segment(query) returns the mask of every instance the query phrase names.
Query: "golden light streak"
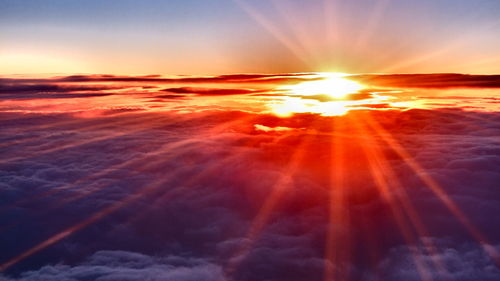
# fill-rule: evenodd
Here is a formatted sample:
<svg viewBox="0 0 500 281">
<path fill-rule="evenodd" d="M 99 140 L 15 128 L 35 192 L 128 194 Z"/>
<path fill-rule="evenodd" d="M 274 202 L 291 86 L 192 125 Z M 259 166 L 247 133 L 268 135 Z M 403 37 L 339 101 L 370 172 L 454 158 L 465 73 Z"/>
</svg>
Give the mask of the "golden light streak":
<svg viewBox="0 0 500 281">
<path fill-rule="evenodd" d="M 291 8 L 292 3 L 278 0 L 271 0 L 272 4 L 280 16 L 284 19 L 288 26 L 295 40 L 295 44 L 300 47 L 300 48 L 307 57 L 304 58 L 310 61 L 311 55 L 311 51 L 315 49 L 312 45 L 312 38 L 309 36 L 307 28 L 304 23 L 297 20 L 299 16 L 293 12 L 296 11 L 296 7 Z"/>
<path fill-rule="evenodd" d="M 456 50 L 460 47 L 464 47 L 471 42 L 473 42 L 476 34 L 471 33 L 460 37 L 452 41 L 446 45 L 440 48 L 428 53 L 423 53 L 410 58 L 403 61 L 396 62 L 382 68 L 376 72 L 385 73 L 408 72 L 408 68 L 409 69 L 415 68 L 415 66 L 421 63 L 428 62 L 436 58 Z M 497 28 L 500 23 L 500 20 L 489 22 L 488 24 L 483 26 L 483 29 L 490 29 Z"/>
<path fill-rule="evenodd" d="M 106 216 L 137 200 L 144 196 L 157 190 L 161 186 L 169 181 L 175 174 L 177 172 L 181 170 L 182 166 L 179 166 L 175 171 L 171 171 L 160 180 L 141 189 L 137 192 L 125 198 L 124 200 L 116 202 L 91 216 L 87 219 L 64 230 L 44 241 L 4 263 L 0 265 L 0 272 L 3 271 L 17 263 L 48 247 L 54 244 L 80 230 L 92 224 Z M 147 157 L 144 157 L 136 161 L 134 160 L 121 164 L 124 166 L 128 166 L 138 161 L 142 161 Z M 193 183 L 204 175 L 208 174 L 208 170 L 189 181 Z M 179 143 L 168 144 L 173 147 L 168 151 L 171 151 L 174 147 L 179 145 Z M 194 140 L 187 140 L 180 142 L 183 145 Z M 234 155 L 225 159 L 227 161 L 236 157 L 239 155 Z M 246 117 L 241 120 L 237 120 L 240 122 L 248 121 Z M 216 168 L 222 166 L 217 164 Z M 223 123 L 221 126 L 226 127 Z M 208 169 L 211 171 L 214 169 Z"/>
<path fill-rule="evenodd" d="M 424 183 L 444 204 L 451 212 L 466 228 L 473 237 L 479 242 L 483 249 L 494 261 L 496 263 L 500 265 L 500 256 L 492 247 L 488 247 L 490 244 L 484 235 L 471 223 L 467 217 L 451 199 L 435 180 L 427 174 L 423 168 L 411 156 L 385 129 L 373 120 L 367 118 L 368 123 L 377 133 L 403 160 L 416 174 Z"/>
<path fill-rule="evenodd" d="M 392 172 L 385 159 L 384 158 L 384 163 L 380 163 L 385 167 L 382 168 L 387 178 L 386 182 L 390 182 L 397 188 L 397 192 L 394 192 L 395 198 L 400 201 L 399 205 L 402 206 L 407 215 L 410 219 L 420 238 L 421 237 L 431 237 L 430 233 L 426 230 L 425 226 L 421 220 L 415 209 L 413 205 L 407 196 L 406 192 L 396 176 Z M 436 266 L 440 274 L 446 278 L 446 279 L 450 279 L 451 277 L 439 255 L 438 251 L 433 242 L 428 239 L 424 239 L 420 241 L 424 244 L 426 250 L 430 253 L 430 257 L 433 262 Z M 381 156 L 379 159 L 383 159 Z"/>
<path fill-rule="evenodd" d="M 256 9 L 254 8 L 244 0 L 232 0 L 237 4 L 249 15 L 259 24 L 267 30 L 271 34 L 289 50 L 301 61 L 305 64 L 309 66 L 309 62 L 306 57 L 304 50 L 299 47 L 278 28 L 275 24 Z"/>
<path fill-rule="evenodd" d="M 358 37 L 354 45 L 355 50 L 361 49 L 365 51 L 367 47 L 369 39 L 373 36 L 375 30 L 382 19 L 387 8 L 391 1 L 392 0 L 375 0 L 375 6 L 372 10 L 372 12 L 365 27 Z"/>
<path fill-rule="evenodd" d="M 74 187 L 79 184 L 87 182 L 93 179 L 96 179 L 111 173 L 117 169 L 128 167 L 134 164 L 142 161 L 148 157 L 156 156 L 154 155 L 147 155 L 140 158 L 133 159 L 114 165 L 89 176 L 81 178 L 71 183 L 65 184 L 61 186 L 54 188 L 40 194 L 35 195 L 30 197 L 26 197 L 21 200 L 14 202 L 11 204 L 4 206 L 0 209 L 0 213 L 1 213 L 11 208 L 32 202 L 32 201 L 44 198 L 48 196 L 57 194 L 66 190 Z M 149 119 L 139 119 L 139 122 L 147 121 Z M 167 146 L 173 144 L 164 144 L 162 148 Z M 75 146 L 81 145 L 78 141 Z M 73 147 L 70 142 L 67 146 Z M 123 125 L 126 123 L 118 122 L 118 123 Z M 129 130 L 129 134 L 133 134 L 135 131 L 131 133 Z M 97 128 L 93 126 L 89 126 L 92 128 Z M 89 141 L 93 141 L 96 139 L 92 139 Z M 131 122 L 128 119 L 127 123 Z M 105 123 L 109 126 L 110 123 Z M 37 153 L 35 156 L 39 156 Z M 44 153 L 39 154 L 43 155 Z"/>
<path fill-rule="evenodd" d="M 339 18 L 336 12 L 339 10 L 337 0 L 325 0 L 323 5 L 324 9 L 324 13 L 323 15 L 324 19 L 325 31 L 324 38 L 326 39 L 326 43 L 328 49 L 332 49 L 335 47 L 335 43 L 338 39 L 340 34 L 340 30 L 338 20 Z"/>
<path fill-rule="evenodd" d="M 31 248 L 0 265 L 0 272 L 4 271 L 17 263 L 62 240 L 76 232 L 81 230 L 109 215 L 117 211 L 123 207 L 139 199 L 145 195 L 154 191 L 168 180 L 170 178 L 166 178 L 149 185 L 130 195 L 121 201 L 118 201 L 94 214 L 81 222 L 69 227 Z"/>
<path fill-rule="evenodd" d="M 247 241 L 240 248 L 231 258 L 225 268 L 224 273 L 228 280 L 238 268 L 239 264 L 244 260 L 261 233 L 268 222 L 272 212 L 275 208 L 286 191 L 290 188 L 293 183 L 293 177 L 299 168 L 300 167 L 300 163 L 305 152 L 303 148 L 309 140 L 303 139 L 300 145 L 294 150 L 288 165 L 270 191 L 269 195 L 258 212 L 251 225 L 249 230 L 245 236 Z"/>
<path fill-rule="evenodd" d="M 338 281 L 348 280 L 349 269 L 345 267 L 344 263 L 349 262 L 350 258 L 349 219 L 349 210 L 346 204 L 345 191 L 346 185 L 344 181 L 345 169 L 345 154 L 343 137 L 334 135 L 333 139 L 331 159 L 331 172 L 332 180 L 330 184 L 330 188 L 328 194 L 329 198 L 328 213 L 329 220 L 328 221 L 325 245 L 325 262 L 324 281 L 340 280 Z M 342 124 L 335 124 L 340 127 L 335 127 L 333 131 L 343 131 Z"/>
<path fill-rule="evenodd" d="M 217 161 L 216 164 L 207 167 L 203 171 L 182 184 L 182 186 L 175 192 L 180 192 L 181 190 L 185 190 L 193 186 L 204 178 L 225 167 L 233 160 L 238 159 L 241 155 L 244 148 L 240 148 L 238 151 L 229 156 L 223 158 Z M 224 123 L 213 128 L 209 132 L 210 135 L 217 135 L 234 126 L 245 123 L 250 122 L 256 118 L 247 116 L 233 121 Z M 166 195 L 163 195 L 168 192 L 166 191 L 158 196 L 150 203 L 148 208 L 137 214 L 128 221 L 131 222 L 135 220 L 139 220 L 141 217 L 145 216 L 148 210 L 149 209 L 153 208 L 155 203 L 166 199 Z M 288 135 L 283 135 L 275 138 L 274 142 L 276 142 L 283 138 L 284 138 Z M 173 195 L 171 193 L 169 197 L 170 199 Z"/>
<path fill-rule="evenodd" d="M 242 156 L 242 152 L 245 148 L 240 148 L 241 151 L 235 151 L 232 155 L 224 157 L 223 159 L 218 159 L 216 163 L 208 166 L 201 173 L 197 174 L 193 177 L 183 183 L 180 187 L 176 189 L 172 192 L 170 190 L 166 190 L 162 193 L 155 197 L 155 199 L 150 202 L 146 208 L 141 210 L 141 212 L 136 214 L 127 221 L 130 223 L 136 221 L 145 216 L 147 216 L 147 211 L 153 208 L 157 202 L 161 202 L 168 198 L 171 199 L 175 195 L 181 192 L 193 187 L 197 183 L 201 182 L 203 178 L 212 175 L 216 172 L 227 166 L 234 160 L 238 160 L 238 158 Z"/>
<path fill-rule="evenodd" d="M 139 126 L 136 128 L 125 131 L 126 132 L 109 133 L 109 130 L 106 135 L 96 137 L 76 142 L 68 142 L 68 143 L 52 145 L 47 144 L 48 148 L 41 146 L 37 147 L 37 152 L 32 152 L 25 156 L 19 156 L 15 157 L 7 158 L 0 160 L 0 164 L 2 164 L 37 157 L 59 151 L 67 149 L 71 149 L 85 145 L 96 143 L 103 141 L 144 132 L 157 128 L 162 128 L 165 126 L 174 124 L 179 123 L 185 121 L 185 119 L 178 120 L 176 119 L 170 122 L 166 122 L 150 127 L 144 128 L 143 126 Z M 144 124 L 145 121 L 151 121 L 156 119 L 161 121 L 161 116 L 154 116 L 143 119 L 145 120 L 128 120 L 125 122 L 122 121 L 117 123 L 118 126 L 121 122 L 123 125 L 130 124 L 138 124 L 136 125 Z M 103 128 L 103 129 L 108 126 L 114 123 L 106 123 Z M 95 125 L 97 126 L 92 128 L 99 128 L 101 125 Z"/>
<path fill-rule="evenodd" d="M 412 231 L 406 222 L 405 216 L 401 213 L 401 209 L 394 205 L 396 204 L 391 197 L 391 193 L 389 184 L 383 174 L 384 172 L 380 166 L 380 160 L 378 156 L 369 151 L 364 147 L 367 154 L 367 158 L 369 161 L 369 167 L 375 183 L 381 194 L 384 200 L 390 208 L 392 213 L 401 232 L 408 245 L 408 248 L 412 254 L 413 259 L 417 268 L 418 273 L 423 280 L 432 280 L 430 274 L 423 263 L 420 259 L 422 253 L 416 248 L 412 246 L 417 244 L 416 238 L 412 235 Z"/>
<path fill-rule="evenodd" d="M 63 126 L 77 125 L 72 128 L 63 128 L 64 131 L 78 131 L 78 133 L 87 132 L 92 132 L 97 130 L 109 128 L 112 126 L 118 127 L 119 126 L 140 125 L 162 118 L 159 116 L 154 116 L 144 117 L 142 113 L 122 113 L 118 115 L 122 118 L 132 118 L 132 120 L 128 119 L 122 120 L 115 120 L 111 122 L 108 117 L 102 122 L 98 122 L 97 124 L 83 125 L 84 121 L 80 118 L 76 117 L 72 120 L 66 121 L 53 122 L 43 125 L 26 126 L 27 128 L 22 131 L 16 130 L 16 133 L 23 133 L 44 130 L 49 130 L 54 129 L 61 130 L 62 125 Z M 0 148 L 6 146 L 25 144 L 30 142 L 34 142 L 36 143 L 40 141 L 44 142 L 44 140 L 50 139 L 50 136 L 46 136 L 42 137 L 35 137 L 26 139 L 16 140 L 0 144 Z M 94 119 L 92 123 L 95 123 Z M 135 118 L 132 117 L 138 116 Z M 113 116 L 112 118 L 117 116 Z"/>
<path fill-rule="evenodd" d="M 421 251 L 412 248 L 412 244 L 417 245 L 417 238 L 413 236 L 411 231 L 407 226 L 405 216 L 399 211 L 403 211 L 409 218 L 419 236 L 418 237 L 431 237 L 417 213 L 412 203 L 407 196 L 404 188 L 395 174 L 377 145 L 371 144 L 367 144 L 362 146 L 369 162 L 369 167 L 376 184 L 384 198 L 390 207 L 393 214 L 408 244 L 419 273 L 425 281 L 430 279 L 429 272 L 425 269 L 424 264 L 420 261 Z M 449 273 L 439 257 L 438 252 L 436 248 L 431 241 L 424 239 L 422 241 L 426 250 L 430 252 L 430 257 L 441 275 L 451 281 Z M 359 120 L 354 124 L 363 132 L 368 135 L 375 135 L 365 125 L 366 120 Z M 395 190 L 391 192 L 391 185 Z"/>
<path fill-rule="evenodd" d="M 24 204 L 56 194 L 72 188 L 79 184 L 87 182 L 93 179 L 97 179 L 107 175 L 118 169 L 124 169 L 140 163 L 144 163 L 146 164 L 141 166 L 141 170 L 146 170 L 149 166 L 157 164 L 158 161 L 165 161 L 165 157 L 160 159 L 162 160 L 152 161 L 160 155 L 174 151 L 178 151 L 173 155 L 178 155 L 183 150 L 178 150 L 183 146 L 194 144 L 200 140 L 196 138 L 170 143 L 165 143 L 158 149 L 152 153 L 148 153 L 140 158 L 135 158 L 109 167 L 91 175 L 79 179 L 71 183 L 66 184 L 28 198 L 24 198 L 21 200 L 0 208 L 0 213 L 17 206 Z M 252 121 L 256 117 L 250 116 L 218 125 L 207 132 L 208 135 L 213 135 L 218 134 L 234 126 Z M 66 198 L 63 202 L 70 202 L 80 198 L 84 195 L 88 195 L 100 189 L 92 189 L 75 196 Z M 159 128 L 192 119 L 194 118 L 187 118 L 189 119 L 176 120 L 162 123 L 158 126 L 149 128 L 152 129 Z M 134 121 L 143 124 L 149 119 L 140 119 Z"/>
<path fill-rule="evenodd" d="M 119 169 L 123 169 L 139 163 L 148 163 L 135 170 L 131 171 L 131 174 L 140 173 L 147 169 L 148 165 L 152 165 L 157 163 L 150 161 L 153 159 L 158 158 L 159 155 L 173 151 L 177 152 L 169 156 L 171 158 L 181 154 L 183 150 L 179 150 L 180 147 L 196 143 L 199 140 L 193 139 L 189 139 L 181 141 L 165 144 L 158 152 L 158 150 L 153 153 L 148 153 L 144 156 L 113 165 L 102 170 L 101 171 L 79 179 L 74 182 L 63 185 L 52 189 L 39 195 L 24 199 L 2 208 L 0 212 L 2 212 L 14 207 L 41 199 L 51 195 L 54 195 L 69 189 L 72 189 L 79 184 L 88 182 L 94 179 L 98 179 L 109 174 L 110 174 Z M 66 197 L 52 204 L 36 214 L 34 217 L 40 217 L 57 208 L 74 201 L 90 195 L 112 184 L 103 184 L 101 183 L 91 188 L 85 189 L 82 191 L 78 190 L 76 195 Z M 9 225 L 3 226 L 0 228 L 0 232 L 5 231 L 22 223 L 23 222 L 17 221 Z M 169 161 L 167 157 L 162 159 L 162 161 Z"/>
</svg>

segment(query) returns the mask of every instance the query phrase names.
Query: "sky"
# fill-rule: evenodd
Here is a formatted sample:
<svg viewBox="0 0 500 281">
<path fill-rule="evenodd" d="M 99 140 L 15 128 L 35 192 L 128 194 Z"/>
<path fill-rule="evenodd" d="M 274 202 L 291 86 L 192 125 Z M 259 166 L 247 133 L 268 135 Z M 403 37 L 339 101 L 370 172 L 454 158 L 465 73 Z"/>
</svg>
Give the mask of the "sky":
<svg viewBox="0 0 500 281">
<path fill-rule="evenodd" d="M 500 89 L 499 1 L 423 0 L 286 0 L 56 1 L 0 1 L 0 281 L 166 281 L 458 281 L 500 281 Z"/>
<path fill-rule="evenodd" d="M 385 0 L 373 1 L 313 0 L 309 1 L 289 0 L 257 1 L 240 0 L 124 1 L 0 0 L 0 74 L 87 73 L 134 74 L 186 74 L 205 75 L 229 73 L 265 73 L 322 71 L 356 73 L 429 73 L 442 72 L 490 74 L 499 71 L 500 25 L 500 2 L 492 0 L 439 0 L 435 1 Z"/>
<path fill-rule="evenodd" d="M 433 74 L 343 75 L 329 73 L 277 74 L 229 74 L 217 76 L 158 76 L 80 75 L 45 77 L 15 76 L 0 79 L 0 249 L 0 281 L 108 280 L 243 281 L 267 280 L 274 281 L 429 281 L 495 281 L 500 279 L 500 192 L 500 130 L 499 75 Z"/>
</svg>

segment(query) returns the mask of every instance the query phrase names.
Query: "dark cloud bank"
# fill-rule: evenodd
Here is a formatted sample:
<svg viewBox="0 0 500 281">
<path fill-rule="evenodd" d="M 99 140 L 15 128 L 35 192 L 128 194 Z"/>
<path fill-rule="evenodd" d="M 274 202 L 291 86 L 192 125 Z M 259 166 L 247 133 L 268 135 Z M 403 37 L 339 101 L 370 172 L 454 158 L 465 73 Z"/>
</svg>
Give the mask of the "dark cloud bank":
<svg viewBox="0 0 500 281">
<path fill-rule="evenodd" d="M 351 79 L 371 85 L 375 86 L 384 87 L 411 88 L 482 88 L 500 88 L 500 75 L 476 75 L 443 73 L 445 74 L 388 74 L 356 75 L 350 76 Z"/>
<path fill-rule="evenodd" d="M 78 98 L 108 96 L 115 94 L 150 94 L 156 92 L 156 98 L 165 100 L 169 99 L 188 98 L 194 96 L 213 96 L 252 95 L 261 96 L 276 95 L 276 92 L 268 93 L 277 86 L 287 84 L 295 84 L 307 81 L 321 80 L 322 78 L 312 73 L 297 73 L 293 74 L 239 74 L 201 77 L 193 76 L 184 76 L 166 77 L 158 75 L 136 76 L 96 75 L 84 75 L 58 76 L 50 78 L 36 78 L 0 77 L 0 100 L 13 100 L 54 98 Z M 348 76 L 349 79 L 360 82 L 370 88 L 357 94 L 353 94 L 350 99 L 354 100 L 370 98 L 370 89 L 385 88 L 424 89 L 493 89 L 500 88 L 500 75 L 473 75 L 446 73 L 442 74 L 374 74 L 352 75 Z M 311 95 L 306 98 L 322 101 L 331 101 L 332 97 L 321 95 Z M 252 85 L 264 89 L 238 88 L 238 85 Z M 169 87 L 169 85 L 182 85 L 184 86 Z M 195 85 L 211 85 L 210 87 Z"/>
<path fill-rule="evenodd" d="M 112 112 L 98 117 L 84 118 L 67 113 L 47 114 L 6 112 L 0 113 L 0 243 L 1 247 L 0 264 L 6 264 L 38 245 L 45 245 L 6 268 L 0 280 L 187 280 L 324 280 L 325 272 L 332 269 L 346 280 L 410 280 L 500 280 L 500 267 L 494 262 L 500 247 L 500 197 L 500 114 L 441 109 L 378 112 L 362 111 L 351 112 L 347 117 L 324 117 L 306 114 L 285 118 L 234 111 L 207 111 L 185 115 L 162 112 Z M 419 176 L 379 135 L 361 133 L 357 120 L 376 120 L 408 153 L 460 208 L 485 241 L 480 242 L 425 184 Z M 383 197 L 370 173 L 370 160 L 363 151 L 367 147 L 375 147 L 382 155 L 400 183 L 389 182 L 389 197 Z M 411 219 L 398 200 L 405 193 L 426 229 L 425 235 L 412 228 Z M 330 196 L 343 190 L 341 212 L 348 215 L 339 220 L 330 220 L 331 208 L 341 204 Z M 409 227 L 410 242 L 402 233 L 390 206 L 396 206 Z M 342 185 L 331 178 L 336 165 L 334 155 L 345 159 Z M 337 260 L 325 259 L 328 237 L 336 237 Z M 259 211 L 273 195 L 277 200 L 267 218 L 259 221 Z M 295 130 L 265 132 L 255 129 L 255 124 L 270 127 L 287 127 Z M 292 165 L 296 151 L 302 151 L 296 166 Z M 343 152 L 334 150 L 334 143 L 343 143 Z M 292 175 L 289 181 L 283 181 L 283 175 Z M 281 186 L 285 186 L 286 192 L 275 192 Z"/>
</svg>

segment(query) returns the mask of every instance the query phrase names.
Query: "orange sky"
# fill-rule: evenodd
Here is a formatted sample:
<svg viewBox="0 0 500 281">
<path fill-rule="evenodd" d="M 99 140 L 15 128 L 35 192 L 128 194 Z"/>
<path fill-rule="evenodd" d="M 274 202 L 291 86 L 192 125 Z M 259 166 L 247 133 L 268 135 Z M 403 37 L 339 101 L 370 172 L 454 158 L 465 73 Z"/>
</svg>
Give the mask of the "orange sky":
<svg viewBox="0 0 500 281">
<path fill-rule="evenodd" d="M 494 1 L 465 1 L 461 0 L 421 1 L 399 0 L 356 1 L 324 0 L 300 1 L 296 0 L 278 1 L 219 0 L 208 2 L 196 0 L 180 1 L 118 1 L 114 2 L 88 1 L 77 3 L 62 1 L 42 2 L 30 1 L 3 1 L 0 5 L 0 35 L 2 42 L 0 49 L 0 74 L 37 73 L 196 74 L 297 72 L 320 71 L 356 73 L 425 73 L 448 72 L 473 73 L 498 73 L 500 63 L 500 37 L 498 37 L 500 4 Z"/>
</svg>

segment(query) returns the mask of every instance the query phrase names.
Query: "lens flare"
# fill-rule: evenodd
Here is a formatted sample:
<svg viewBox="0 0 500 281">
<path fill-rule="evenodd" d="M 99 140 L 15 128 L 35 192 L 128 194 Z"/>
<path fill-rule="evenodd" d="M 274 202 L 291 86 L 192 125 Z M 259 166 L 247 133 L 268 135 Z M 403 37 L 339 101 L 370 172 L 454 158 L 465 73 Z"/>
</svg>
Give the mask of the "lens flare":
<svg viewBox="0 0 500 281">
<path fill-rule="evenodd" d="M 313 95 L 326 95 L 332 98 L 338 99 L 342 99 L 347 97 L 347 95 L 358 92 L 359 90 L 364 89 L 362 85 L 354 81 L 349 80 L 343 77 L 347 76 L 347 74 L 339 73 L 323 73 L 319 76 L 324 78 L 317 81 L 309 81 L 294 85 L 289 85 L 280 87 L 280 89 L 290 91 L 292 94 L 304 96 Z"/>
<path fill-rule="evenodd" d="M 384 98 L 377 95 L 370 95 L 369 98 L 357 99 L 353 97 L 361 92 L 365 87 L 361 84 L 346 78 L 350 74 L 338 73 L 317 73 L 315 77 L 317 80 L 303 82 L 298 84 L 281 86 L 277 88 L 280 99 L 269 103 L 268 106 L 275 115 L 282 117 L 288 117 L 298 113 L 311 113 L 320 114 L 324 116 L 338 116 L 346 114 L 349 111 L 360 106 L 362 107 L 375 102 L 379 102 Z"/>
</svg>

